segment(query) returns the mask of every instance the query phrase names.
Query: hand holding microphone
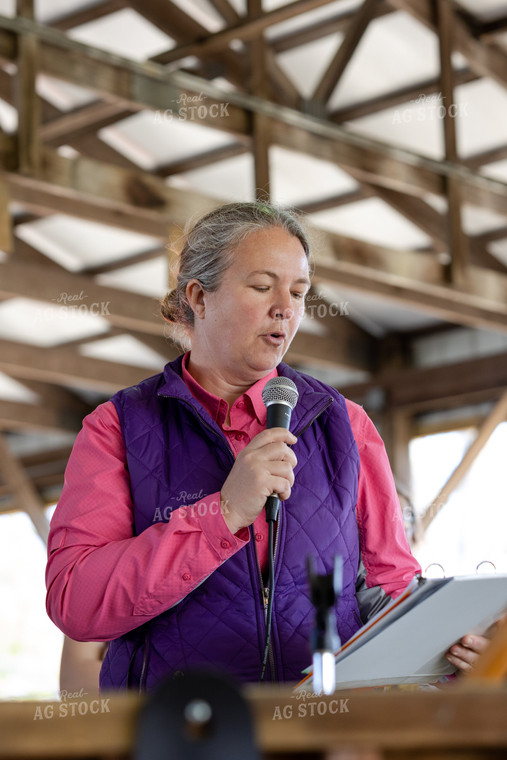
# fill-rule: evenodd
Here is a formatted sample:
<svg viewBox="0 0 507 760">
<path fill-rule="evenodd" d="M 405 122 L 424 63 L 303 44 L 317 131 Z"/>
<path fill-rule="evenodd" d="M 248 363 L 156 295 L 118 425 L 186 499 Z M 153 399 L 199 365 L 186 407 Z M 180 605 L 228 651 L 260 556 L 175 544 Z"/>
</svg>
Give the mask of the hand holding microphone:
<svg viewBox="0 0 507 760">
<path fill-rule="evenodd" d="M 298 462 L 290 446 L 298 440 L 288 429 L 292 410 L 297 402 L 298 394 L 295 384 L 285 377 L 276 377 L 267 382 L 263 392 L 263 399 L 268 411 L 267 429 L 258 434 L 239 454 L 221 490 L 222 509 L 225 521 L 233 534 L 242 528 L 252 524 L 268 502 L 270 511 L 274 507 L 278 513 L 279 502 L 289 498 L 294 480 L 293 470 Z"/>
<path fill-rule="evenodd" d="M 289 379 L 284 377 L 276 377 L 267 382 L 262 393 L 263 400 L 267 408 L 267 429 L 276 428 L 280 428 L 289 429 L 292 411 L 296 405 L 298 398 L 298 392 L 295 383 Z M 277 520 L 281 496 L 275 491 L 270 495 L 266 501 L 266 519 L 268 522 Z"/>
</svg>

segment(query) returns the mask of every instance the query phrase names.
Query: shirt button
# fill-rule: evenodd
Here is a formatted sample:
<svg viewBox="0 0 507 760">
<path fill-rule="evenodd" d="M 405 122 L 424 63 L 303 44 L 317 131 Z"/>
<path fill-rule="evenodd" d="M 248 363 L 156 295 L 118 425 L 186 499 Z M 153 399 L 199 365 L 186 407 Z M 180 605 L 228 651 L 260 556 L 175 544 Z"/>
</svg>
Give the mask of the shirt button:
<svg viewBox="0 0 507 760">
<path fill-rule="evenodd" d="M 188 581 L 191 580 L 191 575 L 188 573 L 184 573 L 182 577 L 184 581 Z"/>
<path fill-rule="evenodd" d="M 262 540 L 263 536 L 262 534 L 258 533 L 256 533 L 255 536 L 256 541 L 259 542 Z"/>
<path fill-rule="evenodd" d="M 239 441 L 243 439 L 245 433 L 239 432 L 234 435 L 235 440 Z"/>
<path fill-rule="evenodd" d="M 222 540 L 221 543 L 221 547 L 224 549 L 226 549 L 230 547 L 230 543 L 227 541 L 226 540 Z"/>
</svg>

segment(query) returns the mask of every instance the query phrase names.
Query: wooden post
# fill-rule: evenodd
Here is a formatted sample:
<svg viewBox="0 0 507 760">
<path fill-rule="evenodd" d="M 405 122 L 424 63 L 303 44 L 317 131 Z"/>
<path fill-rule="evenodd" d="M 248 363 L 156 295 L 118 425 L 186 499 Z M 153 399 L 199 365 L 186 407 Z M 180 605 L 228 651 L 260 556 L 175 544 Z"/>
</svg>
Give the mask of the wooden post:
<svg viewBox="0 0 507 760">
<path fill-rule="evenodd" d="M 461 461 L 452 473 L 440 491 L 422 516 L 422 526 L 425 531 L 438 513 L 447 502 L 452 493 L 463 479 L 471 467 L 473 463 L 497 426 L 507 418 L 507 392 L 506 390 L 481 426 L 475 439 L 465 453 Z"/>
<path fill-rule="evenodd" d="M 10 194 L 8 186 L 4 181 L 0 180 L 0 249 L 6 252 L 12 252 L 13 248 L 12 221 L 11 215 L 9 209 Z"/>
<path fill-rule="evenodd" d="M 27 33 L 19 33 L 17 38 L 18 42 L 17 59 L 18 72 L 17 89 L 18 113 L 18 171 L 23 174 L 37 174 L 40 163 L 40 148 L 39 135 L 40 113 L 40 102 L 36 90 L 36 80 L 38 68 L 38 41 L 36 35 Z M 17 15 L 32 20 L 34 19 L 34 0 L 17 0 Z"/>
<path fill-rule="evenodd" d="M 10 486 L 17 500 L 17 505 L 28 514 L 42 540 L 47 544 L 49 529 L 49 522 L 44 511 L 44 504 L 18 460 L 12 453 L 4 435 L 0 433 L 0 467 L 4 478 Z"/>
<path fill-rule="evenodd" d="M 446 160 L 454 163 L 458 162 L 456 138 L 455 119 L 457 111 L 454 96 L 452 59 L 454 11 L 449 0 L 437 0 L 437 11 L 441 73 L 442 106 L 444 110 L 443 125 Z M 467 278 L 468 253 L 466 249 L 466 239 L 463 233 L 461 214 L 461 193 L 458 182 L 454 177 L 445 177 L 445 191 L 448 203 L 448 233 L 450 258 L 449 269 L 449 275 L 451 283 L 463 283 Z"/>
<path fill-rule="evenodd" d="M 251 118 L 252 146 L 253 150 L 255 185 L 255 195 L 258 200 L 269 202 L 271 193 L 270 186 L 269 149 L 271 139 L 270 118 L 252 111 Z M 249 44 L 251 55 L 251 77 L 250 88 L 252 94 L 261 97 L 269 97 L 269 92 L 266 51 L 266 45 L 261 31 Z M 262 0 L 248 0 L 248 16 L 253 19 L 262 15 Z"/>
</svg>

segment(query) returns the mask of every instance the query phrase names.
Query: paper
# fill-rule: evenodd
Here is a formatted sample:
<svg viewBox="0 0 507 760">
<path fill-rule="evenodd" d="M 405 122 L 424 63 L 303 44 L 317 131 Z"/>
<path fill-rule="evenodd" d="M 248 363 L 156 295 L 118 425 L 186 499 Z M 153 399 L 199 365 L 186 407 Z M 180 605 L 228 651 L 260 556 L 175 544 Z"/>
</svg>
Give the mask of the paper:
<svg viewBox="0 0 507 760">
<path fill-rule="evenodd" d="M 349 688 L 410 683 L 432 683 L 456 670 L 444 656 L 451 645 L 468 633 L 483 633 L 507 608 L 507 574 L 463 576 L 441 579 L 423 579 L 418 583 L 413 582 L 399 600 L 395 600 L 347 642 L 336 656 L 336 688 Z M 311 673 L 296 686 L 297 691 L 312 690 Z"/>
</svg>

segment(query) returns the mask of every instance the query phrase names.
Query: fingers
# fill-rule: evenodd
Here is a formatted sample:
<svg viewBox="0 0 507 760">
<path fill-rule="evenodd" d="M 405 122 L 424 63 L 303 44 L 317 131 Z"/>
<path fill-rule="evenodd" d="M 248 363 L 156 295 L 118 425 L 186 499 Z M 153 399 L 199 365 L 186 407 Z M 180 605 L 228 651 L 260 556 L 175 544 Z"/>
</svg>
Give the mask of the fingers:
<svg viewBox="0 0 507 760">
<path fill-rule="evenodd" d="M 283 476 L 287 468 L 281 470 L 276 463 L 280 462 L 288 463 L 292 471 L 297 465 L 297 459 L 295 454 L 288 444 L 292 439 L 297 440 L 292 434 L 285 430 L 279 428 L 268 431 L 264 431 L 253 439 L 250 443 L 238 456 L 238 460 L 243 460 L 252 466 L 263 465 L 272 474 L 279 474 Z M 272 435 L 265 435 L 265 433 L 271 433 Z"/>
<path fill-rule="evenodd" d="M 489 644 L 489 639 L 484 636 L 467 634 L 458 643 L 454 644 L 446 655 L 447 659 L 456 667 L 463 672 L 469 671 L 473 668 L 481 654 L 485 651 Z"/>
<path fill-rule="evenodd" d="M 249 449 L 257 449 L 275 442 L 280 442 L 289 445 L 294 445 L 297 441 L 297 437 L 295 436 L 289 431 L 283 428 L 270 428 L 272 429 L 265 430 L 255 436 L 249 444 Z"/>
<path fill-rule="evenodd" d="M 297 458 L 290 447 L 298 440 L 293 434 L 282 428 L 274 428 L 260 433 L 239 453 L 233 466 L 221 489 L 221 498 L 228 504 L 229 513 L 223 516 L 232 533 L 253 523 L 258 515 L 264 507 L 267 497 L 276 493 L 282 501 L 289 498 L 294 481 L 294 469 L 297 464 Z"/>
<path fill-rule="evenodd" d="M 287 500 L 290 496 L 292 487 L 294 483 L 294 473 L 291 465 L 286 462 L 281 461 L 270 463 L 270 474 L 266 483 L 269 494 L 276 493 L 282 501 Z"/>
</svg>

